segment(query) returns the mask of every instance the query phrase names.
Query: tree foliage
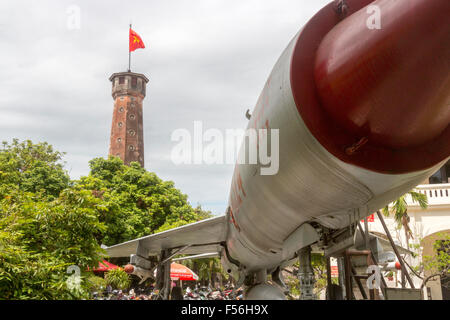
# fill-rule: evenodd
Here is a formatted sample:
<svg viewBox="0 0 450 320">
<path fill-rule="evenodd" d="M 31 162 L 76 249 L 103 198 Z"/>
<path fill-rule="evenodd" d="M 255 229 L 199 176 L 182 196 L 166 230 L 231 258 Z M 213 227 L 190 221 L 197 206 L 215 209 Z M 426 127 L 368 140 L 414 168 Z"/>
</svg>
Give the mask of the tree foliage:
<svg viewBox="0 0 450 320">
<path fill-rule="evenodd" d="M 154 173 L 148 172 L 136 162 L 126 167 L 120 158 L 112 157 L 108 159 L 98 158 L 90 161 L 91 172 L 87 177 L 83 177 L 75 183 L 75 188 L 82 190 L 89 190 L 102 201 L 102 213 L 99 220 L 106 224 L 107 229 L 102 240 L 105 245 L 112 245 L 195 222 L 211 216 L 209 212 L 204 212 L 199 206 L 195 209 L 188 203 L 187 196 L 174 187 L 174 183 L 170 181 L 163 181 Z"/>
<path fill-rule="evenodd" d="M 32 193 L 27 193 L 20 190 L 16 190 L 0 201 L 0 299 L 70 299 L 86 297 L 89 293 L 83 290 L 83 283 L 75 290 L 69 286 L 67 281 L 70 276 L 67 272 L 68 266 L 77 266 L 82 272 L 89 267 L 96 266 L 101 257 L 102 251 L 96 239 L 100 236 L 105 227 L 98 220 L 96 207 L 99 201 L 86 192 L 76 192 L 72 190 L 64 190 L 57 199 L 47 201 Z"/>
<path fill-rule="evenodd" d="M 423 280 L 422 288 L 427 282 L 433 278 L 438 277 L 442 280 L 450 278 L 450 235 L 448 234 L 442 233 L 437 235 L 442 239 L 435 241 L 433 246 L 434 256 L 424 256 L 424 266 L 431 274 Z"/>
<path fill-rule="evenodd" d="M 108 271 L 105 275 L 105 283 L 115 289 L 122 290 L 126 290 L 130 287 L 131 283 L 131 280 L 129 275 L 122 269 L 115 269 Z"/>
<path fill-rule="evenodd" d="M 221 279 L 225 280 L 229 279 L 229 275 L 224 271 L 219 258 L 204 258 L 206 259 L 186 260 L 182 263 L 192 270 L 199 276 L 199 280 L 205 284 L 211 285 L 213 286 L 217 285 L 217 281 Z"/>
<path fill-rule="evenodd" d="M 397 224 L 397 228 L 400 229 L 403 227 L 407 244 L 407 247 L 409 247 L 409 239 L 414 237 L 412 232 L 409 226 L 410 218 L 407 211 L 408 204 L 407 203 L 407 196 L 410 196 L 413 202 L 418 203 L 422 209 L 427 209 L 428 205 L 428 199 L 426 195 L 415 191 L 411 191 L 392 202 L 391 207 L 388 205 L 382 209 L 383 213 L 388 218 L 392 212 L 395 221 Z"/>
<path fill-rule="evenodd" d="M 10 144 L 4 142 L 0 154 L 0 299 L 75 299 L 88 298 L 92 282 L 88 280 L 93 274 L 85 271 L 96 267 L 106 253 L 101 249 L 100 244 L 111 245 L 203 219 L 211 215 L 198 207 L 194 209 L 187 201 L 187 197 L 174 187 L 174 182 L 160 180 L 154 173 L 148 172 L 136 163 L 126 167 L 119 158 L 97 159 L 90 161 L 90 174 L 76 181 L 71 181 L 62 163 L 63 153 L 56 151 L 47 143 L 34 144 L 30 141 L 20 142 L 15 140 Z M 67 273 L 73 265 L 80 270 L 80 275 Z"/>
<path fill-rule="evenodd" d="M 64 154 L 54 150 L 52 146 L 47 143 L 42 143 L 34 144 L 28 140 L 21 143 L 15 138 L 12 143 L 3 142 L 3 149 L 0 153 L 0 196 L 7 195 L 9 189 L 17 186 L 21 191 L 36 193 L 40 193 L 46 196 L 50 196 L 57 197 L 61 191 L 69 186 L 70 179 L 67 173 L 63 168 L 62 157 Z"/>
</svg>

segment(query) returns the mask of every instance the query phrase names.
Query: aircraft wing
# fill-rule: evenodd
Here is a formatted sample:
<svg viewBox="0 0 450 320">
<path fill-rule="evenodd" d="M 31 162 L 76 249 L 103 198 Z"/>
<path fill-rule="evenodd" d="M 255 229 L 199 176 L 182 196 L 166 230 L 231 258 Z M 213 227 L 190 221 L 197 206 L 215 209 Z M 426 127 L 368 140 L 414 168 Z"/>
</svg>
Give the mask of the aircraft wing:
<svg viewBox="0 0 450 320">
<path fill-rule="evenodd" d="M 132 254 L 137 254 L 138 246 L 148 251 L 148 256 L 155 256 L 160 254 L 162 250 L 169 249 L 177 249 L 189 246 L 181 252 L 182 254 L 191 255 L 195 255 L 209 253 L 217 253 L 221 251 L 221 243 L 225 241 L 226 235 L 226 216 L 219 216 L 166 231 L 105 248 L 110 257 L 128 257 Z"/>
</svg>

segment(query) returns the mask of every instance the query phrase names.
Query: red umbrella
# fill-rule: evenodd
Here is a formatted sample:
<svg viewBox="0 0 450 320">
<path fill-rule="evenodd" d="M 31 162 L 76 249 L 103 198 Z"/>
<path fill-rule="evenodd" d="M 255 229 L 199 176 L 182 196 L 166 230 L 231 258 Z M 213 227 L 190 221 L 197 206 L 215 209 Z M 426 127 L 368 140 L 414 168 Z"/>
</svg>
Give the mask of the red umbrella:
<svg viewBox="0 0 450 320">
<path fill-rule="evenodd" d="M 172 280 L 193 281 L 197 281 L 199 278 L 192 270 L 185 266 L 180 264 L 175 263 L 171 263 L 171 271 L 170 275 Z M 156 274 L 156 269 L 155 271 L 155 276 Z"/>
<path fill-rule="evenodd" d="M 96 272 L 103 272 L 115 269 L 118 269 L 119 267 L 105 260 L 101 261 L 103 262 L 99 262 L 99 264 L 98 268 L 94 268 L 93 271 Z"/>
<path fill-rule="evenodd" d="M 183 265 L 175 263 L 171 263 L 171 270 L 170 274 L 171 280 L 192 281 L 196 281 L 200 278 L 192 270 Z M 128 265 L 123 269 L 129 274 L 134 274 L 140 276 L 144 274 L 148 275 L 149 270 L 144 270 L 136 268 L 132 265 Z M 154 275 L 156 278 L 157 270 L 154 270 L 153 277 Z"/>
</svg>

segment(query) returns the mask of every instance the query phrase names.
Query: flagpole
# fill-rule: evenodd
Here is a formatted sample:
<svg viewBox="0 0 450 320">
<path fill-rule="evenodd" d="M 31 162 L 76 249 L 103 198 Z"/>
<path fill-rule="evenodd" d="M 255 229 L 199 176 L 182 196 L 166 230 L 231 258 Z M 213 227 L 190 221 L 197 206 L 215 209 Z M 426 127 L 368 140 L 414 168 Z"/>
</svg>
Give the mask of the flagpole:
<svg viewBox="0 0 450 320">
<path fill-rule="evenodd" d="M 129 65 L 128 72 L 131 72 L 131 51 L 129 47 Z M 130 23 L 130 31 L 131 33 L 132 26 Z"/>
</svg>

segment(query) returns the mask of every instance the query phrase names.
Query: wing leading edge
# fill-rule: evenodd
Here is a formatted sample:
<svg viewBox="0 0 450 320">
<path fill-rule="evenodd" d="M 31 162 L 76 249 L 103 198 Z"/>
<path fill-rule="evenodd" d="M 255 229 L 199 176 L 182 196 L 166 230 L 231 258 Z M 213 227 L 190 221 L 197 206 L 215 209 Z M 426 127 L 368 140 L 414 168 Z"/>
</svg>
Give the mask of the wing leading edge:
<svg viewBox="0 0 450 320">
<path fill-rule="evenodd" d="M 217 252 L 221 252 L 221 243 L 225 241 L 227 232 L 226 227 L 226 216 L 219 216 L 166 231 L 141 238 L 133 240 L 106 248 L 108 255 L 113 258 L 126 257 L 137 253 L 138 248 L 143 249 L 148 252 L 148 256 L 155 256 L 161 253 L 162 250 L 183 248 L 187 246 L 181 253 L 188 255 L 194 255 Z"/>
</svg>

